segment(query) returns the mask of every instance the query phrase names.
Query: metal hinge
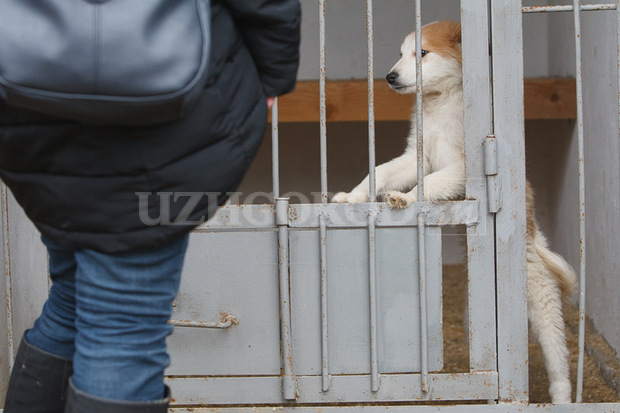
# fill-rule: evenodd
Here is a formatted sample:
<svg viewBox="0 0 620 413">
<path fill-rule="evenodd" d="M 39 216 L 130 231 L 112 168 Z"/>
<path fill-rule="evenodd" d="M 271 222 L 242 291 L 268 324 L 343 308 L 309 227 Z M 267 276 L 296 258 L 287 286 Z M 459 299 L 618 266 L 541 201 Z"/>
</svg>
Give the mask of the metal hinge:
<svg viewBox="0 0 620 413">
<path fill-rule="evenodd" d="M 498 166 L 497 143 L 495 135 L 488 135 L 484 142 L 484 167 L 487 185 L 488 208 L 490 213 L 496 213 L 501 210 L 503 203 L 502 189 L 500 176 L 498 172 Z"/>
</svg>

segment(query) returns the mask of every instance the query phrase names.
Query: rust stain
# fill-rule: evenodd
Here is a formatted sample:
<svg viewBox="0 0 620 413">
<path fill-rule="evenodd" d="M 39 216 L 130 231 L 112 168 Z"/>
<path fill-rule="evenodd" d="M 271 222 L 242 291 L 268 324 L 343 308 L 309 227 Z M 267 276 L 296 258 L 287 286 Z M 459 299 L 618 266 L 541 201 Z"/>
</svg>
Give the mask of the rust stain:
<svg viewBox="0 0 620 413">
<path fill-rule="evenodd" d="M 221 323 L 231 323 L 231 325 L 239 326 L 240 322 L 235 316 L 225 311 L 221 311 L 220 314 L 220 319 Z"/>
</svg>

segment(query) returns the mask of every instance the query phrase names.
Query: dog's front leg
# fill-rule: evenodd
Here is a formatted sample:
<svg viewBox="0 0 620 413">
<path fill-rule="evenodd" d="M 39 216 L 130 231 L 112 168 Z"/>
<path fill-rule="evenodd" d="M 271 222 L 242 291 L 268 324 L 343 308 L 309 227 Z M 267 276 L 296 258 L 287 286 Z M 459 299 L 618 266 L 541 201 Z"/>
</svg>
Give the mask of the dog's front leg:
<svg viewBox="0 0 620 413">
<path fill-rule="evenodd" d="M 459 160 L 440 170 L 432 173 L 424 177 L 424 199 L 427 201 L 446 200 L 463 198 L 465 194 L 465 181 L 466 183 L 464 162 Z M 417 193 L 417 184 L 411 191 L 404 193 L 397 191 L 389 191 L 384 194 L 384 200 L 388 203 L 391 208 L 402 209 L 407 207 L 418 200 Z"/>
<path fill-rule="evenodd" d="M 375 171 L 376 191 L 379 194 L 391 189 L 400 190 L 410 187 L 417 179 L 416 156 L 406 153 L 390 161 L 376 167 Z M 338 193 L 332 198 L 332 202 L 345 203 L 345 202 L 352 203 L 369 202 L 369 178 L 367 175 L 366 178 L 350 192 L 342 192 Z"/>
<path fill-rule="evenodd" d="M 466 186 L 465 167 L 464 160 L 459 160 L 442 169 L 425 176 L 424 181 L 424 199 L 428 201 L 460 199 L 465 198 Z"/>
</svg>

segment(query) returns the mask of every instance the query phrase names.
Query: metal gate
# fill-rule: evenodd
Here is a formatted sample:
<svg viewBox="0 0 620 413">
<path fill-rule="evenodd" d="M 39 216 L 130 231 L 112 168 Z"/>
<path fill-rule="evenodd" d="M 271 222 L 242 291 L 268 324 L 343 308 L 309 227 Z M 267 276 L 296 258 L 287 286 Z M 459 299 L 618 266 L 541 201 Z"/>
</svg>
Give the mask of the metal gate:
<svg viewBox="0 0 620 413">
<path fill-rule="evenodd" d="M 385 203 L 328 204 L 325 74 L 325 3 L 320 0 L 321 178 L 321 202 L 293 204 L 279 194 L 277 105 L 273 111 L 273 205 L 229 205 L 194 233 L 174 317 L 176 325 L 200 325 L 199 319 L 219 331 L 177 327 L 170 341 L 174 362 L 168 372 L 177 404 L 188 405 L 347 403 L 441 400 L 523 399 L 525 390 L 515 378 L 524 377 L 527 328 L 525 316 L 524 247 L 514 242 L 515 237 L 498 240 L 498 249 L 510 249 L 507 262 L 497 262 L 506 274 L 498 291 L 501 315 L 511 315 L 510 329 L 497 329 L 495 311 L 494 216 L 496 199 L 489 203 L 486 181 L 497 183 L 495 139 L 491 138 L 489 50 L 487 42 L 468 41 L 464 46 L 473 59 L 466 61 L 466 106 L 472 108 L 467 117 L 468 200 L 448 202 L 419 202 L 402 211 L 390 210 Z M 470 372 L 441 374 L 443 356 L 441 283 L 442 279 L 441 230 L 445 225 L 467 225 L 469 255 L 469 295 L 477 299 L 469 300 Z M 466 1 L 463 6 L 464 39 L 489 38 L 487 1 Z M 368 1 L 369 170 L 374 174 L 373 41 L 373 3 Z M 511 346 L 509 365 L 511 373 L 500 386 L 496 336 L 500 345 Z M 516 196 L 503 202 L 506 209 L 524 207 L 523 200 Z M 518 222 L 511 220 L 512 234 L 525 230 L 525 217 L 522 213 Z M 524 188 L 524 178 L 515 174 L 505 186 Z M 523 152 L 505 145 L 508 156 L 517 164 Z M 514 138 L 518 143 L 520 129 L 507 125 Z M 517 124 L 519 111 L 514 111 L 512 123 Z M 234 323 L 225 323 L 227 317 L 234 317 Z M 417 23 L 421 19 L 418 1 Z M 374 200 L 374 183 L 370 191 Z"/>
<path fill-rule="evenodd" d="M 419 202 L 404 210 L 390 210 L 384 203 L 328 204 L 325 53 L 325 0 L 320 0 L 320 102 L 321 188 L 320 203 L 292 203 L 279 189 L 278 106 L 272 111 L 273 173 L 273 204 L 258 205 L 229 205 L 194 233 L 174 317 L 178 326 L 211 327 L 207 329 L 178 327 L 169 341 L 174 360 L 168 374 L 177 406 L 235 407 L 240 411 L 256 411 L 261 406 L 314 411 L 313 404 L 325 410 L 379 411 L 378 403 L 477 400 L 516 403 L 520 412 L 528 401 L 525 218 L 525 150 L 523 92 L 522 13 L 527 12 L 573 11 L 578 67 L 577 81 L 580 170 L 581 240 L 584 236 L 583 135 L 580 66 L 580 10 L 617 9 L 616 5 L 588 5 L 524 7 L 517 1 L 466 0 L 461 2 L 467 184 L 467 200 L 449 202 Z M 465 225 L 467 229 L 469 372 L 443 373 L 441 231 L 447 225 Z M 374 194 L 375 138 L 373 67 L 373 0 L 367 0 L 368 90 L 368 142 L 371 200 Z M 513 411 L 507 405 L 433 408 L 460 411 L 486 409 Z M 581 248 L 581 315 L 584 320 L 585 254 Z M 582 411 L 576 406 L 538 406 L 547 411 Z M 588 405 L 588 411 L 615 411 L 619 405 Z M 421 27 L 420 1 L 416 1 L 416 27 Z M 584 371 L 579 370 L 578 402 Z M 579 360 L 583 364 L 583 324 Z M 391 405 L 394 411 L 412 409 Z"/>
<path fill-rule="evenodd" d="M 338 412 L 412 411 L 512 411 L 603 412 L 620 411 L 620 404 L 528 406 L 525 216 L 525 165 L 523 83 L 522 18 L 524 12 L 572 11 L 575 19 L 580 170 L 581 241 L 585 239 L 583 160 L 583 135 L 580 68 L 580 11 L 617 9 L 619 5 L 587 5 L 526 7 L 514 0 L 462 0 L 463 57 L 467 191 L 466 201 L 418 202 L 404 210 L 390 210 L 385 203 L 335 204 L 328 203 L 325 53 L 325 0 L 318 0 L 320 12 L 320 92 L 321 202 L 292 203 L 279 189 L 278 105 L 272 110 L 273 173 L 273 204 L 226 205 L 211 220 L 193 232 L 179 295 L 174 305 L 173 323 L 178 326 L 168 341 L 173 363 L 167 372 L 175 411 L 257 411 L 288 410 Z M 467 226 L 469 372 L 443 372 L 441 228 L 454 225 Z M 367 0 L 368 88 L 368 148 L 371 179 L 375 168 L 375 145 L 373 43 L 373 0 Z M 581 245 L 581 319 L 585 319 L 585 242 Z M 492 401 L 487 405 L 430 405 L 429 401 Z M 420 0 L 416 0 L 415 27 L 421 27 Z M 372 178 L 370 194 L 376 193 Z M 583 342 L 579 360 L 583 364 Z"/>
</svg>

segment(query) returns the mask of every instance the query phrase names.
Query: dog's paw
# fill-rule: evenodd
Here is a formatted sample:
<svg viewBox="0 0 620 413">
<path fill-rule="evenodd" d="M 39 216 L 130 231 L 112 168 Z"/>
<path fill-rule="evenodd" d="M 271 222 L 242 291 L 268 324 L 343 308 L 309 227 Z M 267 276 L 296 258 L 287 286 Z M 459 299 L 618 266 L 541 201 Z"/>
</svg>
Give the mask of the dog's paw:
<svg viewBox="0 0 620 413">
<path fill-rule="evenodd" d="M 409 207 L 412 203 L 416 202 L 416 197 L 397 191 L 389 191 L 384 194 L 384 201 L 388 203 L 389 207 L 393 209 L 403 209 Z"/>
<path fill-rule="evenodd" d="M 343 192 L 339 192 L 332 198 L 332 202 L 337 203 L 357 203 L 368 202 L 368 196 L 363 193 L 357 193 L 353 192 L 349 193 Z"/>
</svg>

